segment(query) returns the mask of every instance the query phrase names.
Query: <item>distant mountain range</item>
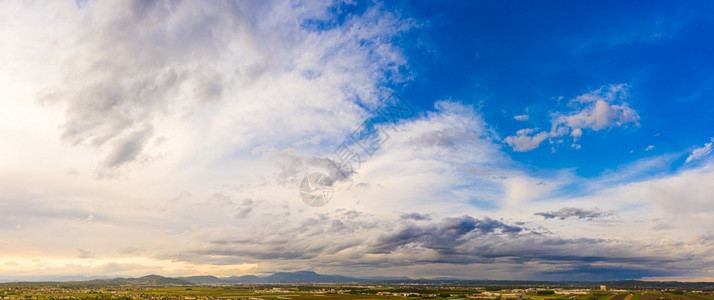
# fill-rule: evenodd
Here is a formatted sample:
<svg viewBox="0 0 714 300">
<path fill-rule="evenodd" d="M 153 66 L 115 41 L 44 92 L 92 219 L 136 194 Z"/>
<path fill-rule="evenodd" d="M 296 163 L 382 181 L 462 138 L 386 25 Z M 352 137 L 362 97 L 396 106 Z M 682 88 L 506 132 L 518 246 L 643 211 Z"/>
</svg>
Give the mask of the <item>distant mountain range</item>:
<svg viewBox="0 0 714 300">
<path fill-rule="evenodd" d="M 310 271 L 298 271 L 296 272 L 280 272 L 265 276 L 258 276 L 250 275 L 225 277 L 205 276 L 194 276 L 173 278 L 156 275 L 150 275 L 137 278 L 124 278 L 77 280 L 56 280 L 52 281 L 42 280 L 25 281 L 21 282 L 5 280 L 1 285 L 59 284 L 70 285 L 105 286 L 131 285 L 136 286 L 170 286 L 246 284 L 283 284 L 294 283 L 298 284 L 343 283 L 422 283 L 433 284 L 438 283 L 460 285 L 475 285 L 508 287 L 525 286 L 572 287 L 596 287 L 600 285 L 606 285 L 610 288 L 624 288 L 629 289 L 633 288 L 652 289 L 670 288 L 706 290 L 714 290 L 714 282 L 663 282 L 630 280 L 599 282 L 529 281 L 491 280 L 472 280 L 449 278 L 412 279 L 408 277 L 380 277 L 360 278 L 337 275 L 325 275 Z"/>
<path fill-rule="evenodd" d="M 220 278 L 213 276 L 201 276 L 181 277 L 180 279 L 196 284 L 231 284 L 244 283 L 248 284 L 267 283 L 329 283 L 350 282 L 354 282 L 356 279 L 338 275 L 326 275 L 318 274 L 312 271 L 299 271 L 297 272 L 281 272 L 266 276 L 259 276 L 249 275 Z"/>
<path fill-rule="evenodd" d="M 255 284 L 278 283 L 340 283 L 363 282 L 390 281 L 411 281 L 410 277 L 383 277 L 361 278 L 348 277 L 339 275 L 325 275 L 310 271 L 299 271 L 295 272 L 280 272 L 267 276 L 257 276 L 251 275 L 239 276 L 234 276 L 221 278 L 213 276 L 202 276 L 180 277 L 179 279 L 195 284 Z"/>
<path fill-rule="evenodd" d="M 96 278 L 76 276 L 77 277 L 33 278 L 28 278 L 20 281 L 16 280 L 0 279 L 0 282 L 18 284 L 51 283 L 51 284 L 62 283 L 88 285 L 141 285 L 145 286 L 168 285 L 205 285 L 228 284 L 258 284 L 281 283 L 346 283 L 369 282 L 390 282 L 413 281 L 408 277 L 386 277 L 356 278 L 337 275 L 325 275 L 310 271 L 299 271 L 295 272 L 280 272 L 265 276 L 246 275 L 242 276 L 219 277 L 213 276 L 200 276 L 178 277 L 174 278 L 155 275 L 151 275 L 135 278 Z"/>
</svg>

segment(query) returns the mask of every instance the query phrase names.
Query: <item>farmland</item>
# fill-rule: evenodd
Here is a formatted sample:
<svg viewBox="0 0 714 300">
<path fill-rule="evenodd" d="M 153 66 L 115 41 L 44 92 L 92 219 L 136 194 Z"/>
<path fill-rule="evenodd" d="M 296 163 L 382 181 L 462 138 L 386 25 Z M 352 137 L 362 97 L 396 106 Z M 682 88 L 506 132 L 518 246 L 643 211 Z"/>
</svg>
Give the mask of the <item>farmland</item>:
<svg viewBox="0 0 714 300">
<path fill-rule="evenodd" d="M 20 285 L 4 284 L 0 289 L 0 298 L 5 299 L 184 299 L 189 300 L 212 299 L 261 300 L 370 300 L 431 299 L 456 300 L 479 299 L 521 299 L 554 300 L 568 299 L 583 300 L 714 300 L 712 292 L 672 290 L 654 291 L 630 291 L 626 290 L 606 291 L 583 289 L 570 289 L 522 288 L 487 288 L 475 286 L 415 286 L 393 285 L 327 285 L 323 286 L 307 285 L 256 285 L 250 286 L 236 285 L 214 286 L 87 286 L 67 284 L 44 284 Z"/>
</svg>

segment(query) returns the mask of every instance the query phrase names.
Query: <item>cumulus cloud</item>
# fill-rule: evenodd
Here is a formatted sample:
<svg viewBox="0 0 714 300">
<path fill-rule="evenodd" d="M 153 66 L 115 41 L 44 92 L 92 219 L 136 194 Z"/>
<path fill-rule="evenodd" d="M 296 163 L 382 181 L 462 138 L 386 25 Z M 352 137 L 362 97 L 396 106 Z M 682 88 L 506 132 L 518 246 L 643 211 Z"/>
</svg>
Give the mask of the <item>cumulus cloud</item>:
<svg viewBox="0 0 714 300">
<path fill-rule="evenodd" d="M 609 211 L 602 211 L 596 208 L 591 210 L 579 208 L 571 207 L 564 207 L 557 211 L 543 212 L 538 212 L 533 215 L 543 216 L 546 219 L 555 219 L 564 220 L 570 218 L 593 220 L 593 219 L 609 217 L 615 215 L 615 212 L 611 210 Z"/>
<path fill-rule="evenodd" d="M 686 158 L 685 163 L 689 163 L 703 158 L 710 154 L 712 151 L 712 146 L 714 142 L 714 138 L 712 138 L 712 142 L 706 143 L 705 143 L 703 147 L 697 148 L 692 151 L 690 155 Z"/>
<path fill-rule="evenodd" d="M 515 136 L 508 136 L 503 140 L 509 145 L 516 151 L 523 152 L 532 150 L 536 148 L 546 139 L 551 136 L 548 132 L 539 132 L 533 135 L 535 130 L 530 128 L 526 129 L 522 129 L 517 131 Z"/>
<path fill-rule="evenodd" d="M 592 92 L 578 96 L 569 102 L 578 110 L 572 113 L 563 115 L 556 114 L 556 118 L 553 122 L 554 128 L 550 130 L 558 134 L 564 130 L 583 129 L 589 129 L 597 131 L 611 127 L 619 127 L 629 123 L 636 123 L 639 119 L 639 115 L 624 101 L 628 96 L 627 90 L 628 86 L 624 84 L 619 84 L 601 88 Z"/>
<path fill-rule="evenodd" d="M 629 103 L 625 102 L 628 97 L 628 86 L 624 84 L 606 86 L 578 96 L 569 101 L 569 105 L 574 109 L 568 113 L 555 112 L 552 116 L 550 131 L 537 131 L 533 129 L 522 129 L 516 132 L 516 135 L 507 137 L 503 140 L 516 151 L 522 152 L 536 149 L 545 139 L 559 139 L 568 135 L 573 141 L 577 141 L 582 135 L 584 129 L 598 131 L 613 127 L 620 127 L 630 124 L 637 124 L 639 116 L 635 110 L 629 107 Z M 575 148 L 579 148 L 578 144 Z"/>
</svg>

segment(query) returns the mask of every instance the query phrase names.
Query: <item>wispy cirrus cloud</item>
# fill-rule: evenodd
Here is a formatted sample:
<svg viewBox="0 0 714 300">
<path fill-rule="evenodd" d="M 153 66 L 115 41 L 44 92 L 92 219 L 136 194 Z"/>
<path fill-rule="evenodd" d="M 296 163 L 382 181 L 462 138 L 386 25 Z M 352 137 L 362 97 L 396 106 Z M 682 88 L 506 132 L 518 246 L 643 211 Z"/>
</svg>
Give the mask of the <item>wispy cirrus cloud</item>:
<svg viewBox="0 0 714 300">
<path fill-rule="evenodd" d="M 697 160 L 704 158 L 712 152 L 712 146 L 714 142 L 714 138 L 712 138 L 712 142 L 706 143 L 705 143 L 703 147 L 697 148 L 692 151 L 690 155 L 686 158 L 685 163 L 690 163 Z"/>
</svg>

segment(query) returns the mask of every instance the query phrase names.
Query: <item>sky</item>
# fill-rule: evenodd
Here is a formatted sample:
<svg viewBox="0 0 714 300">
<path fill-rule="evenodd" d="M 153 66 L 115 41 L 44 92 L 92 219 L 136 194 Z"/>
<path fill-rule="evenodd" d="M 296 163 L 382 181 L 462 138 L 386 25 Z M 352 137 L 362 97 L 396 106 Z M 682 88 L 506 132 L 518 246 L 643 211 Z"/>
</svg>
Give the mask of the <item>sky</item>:
<svg viewBox="0 0 714 300">
<path fill-rule="evenodd" d="M 714 1 L 411 1 L 365 2 L 339 1 L 41 1 L 0 1 L 0 280 L 17 280 L 158 275 L 171 276 L 207 275 L 226 276 L 305 270 L 356 277 L 389 276 L 559 280 L 714 280 L 714 55 Z M 321 205 L 308 205 L 301 190 L 323 175 L 328 194 Z"/>
</svg>

